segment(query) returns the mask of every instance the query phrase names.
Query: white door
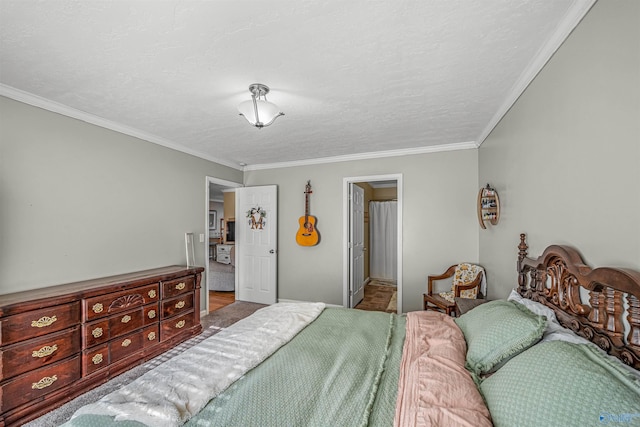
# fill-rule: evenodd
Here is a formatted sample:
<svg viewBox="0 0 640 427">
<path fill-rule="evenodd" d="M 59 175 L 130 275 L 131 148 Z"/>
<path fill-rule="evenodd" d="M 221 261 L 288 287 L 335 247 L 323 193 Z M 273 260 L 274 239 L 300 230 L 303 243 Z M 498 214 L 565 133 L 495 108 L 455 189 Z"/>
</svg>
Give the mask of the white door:
<svg viewBox="0 0 640 427">
<path fill-rule="evenodd" d="M 364 189 L 350 182 L 350 231 L 349 238 L 350 260 L 350 307 L 355 307 L 364 297 L 364 197 Z"/>
<path fill-rule="evenodd" d="M 246 187 L 236 189 L 236 222 L 235 229 L 237 246 L 236 255 L 236 282 L 237 296 L 238 300 L 267 304 L 274 304 L 277 300 L 277 284 L 276 280 L 277 254 L 277 186 Z"/>
</svg>

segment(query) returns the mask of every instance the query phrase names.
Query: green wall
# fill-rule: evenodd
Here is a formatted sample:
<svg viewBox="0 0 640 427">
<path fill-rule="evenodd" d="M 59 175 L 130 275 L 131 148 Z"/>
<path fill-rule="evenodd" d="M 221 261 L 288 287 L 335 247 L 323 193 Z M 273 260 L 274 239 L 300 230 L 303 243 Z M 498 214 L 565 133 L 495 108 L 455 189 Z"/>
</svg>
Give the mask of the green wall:
<svg viewBox="0 0 640 427">
<path fill-rule="evenodd" d="M 343 182 L 345 177 L 354 177 L 401 173 L 403 177 L 403 266 L 403 311 L 409 311 L 422 309 L 422 295 L 426 290 L 426 275 L 440 273 L 453 263 L 463 261 L 478 262 L 478 226 L 475 207 L 477 191 L 477 149 L 426 154 L 252 171 L 245 172 L 245 185 L 277 184 L 279 193 L 279 227 L 278 298 L 283 299 L 317 301 L 341 305 L 343 301 Z M 298 218 L 304 214 L 304 185 L 310 179 L 314 190 L 311 199 L 311 214 L 318 218 L 317 226 L 322 241 L 315 247 L 301 247 L 295 243 L 295 234 L 298 229 Z"/>
<path fill-rule="evenodd" d="M 516 258 L 520 232 L 527 233 L 531 256 L 538 256 L 549 244 L 567 244 L 579 248 L 588 264 L 595 266 L 614 266 L 640 269 L 640 2 L 632 0 L 598 1 L 479 149 L 479 184 L 490 182 L 498 191 L 503 205 L 499 226 L 480 231 L 480 262 L 488 268 L 490 298 L 505 297 L 516 284 Z"/>
<path fill-rule="evenodd" d="M 193 232 L 197 235 L 205 232 L 206 175 L 214 176 L 231 181 L 242 182 L 242 172 L 103 128 L 6 98 L 0 98 L 0 294 L 13 292 L 168 265 L 186 265 L 184 232 Z M 196 260 L 201 266 L 204 262 L 204 244 L 197 244 Z"/>
</svg>

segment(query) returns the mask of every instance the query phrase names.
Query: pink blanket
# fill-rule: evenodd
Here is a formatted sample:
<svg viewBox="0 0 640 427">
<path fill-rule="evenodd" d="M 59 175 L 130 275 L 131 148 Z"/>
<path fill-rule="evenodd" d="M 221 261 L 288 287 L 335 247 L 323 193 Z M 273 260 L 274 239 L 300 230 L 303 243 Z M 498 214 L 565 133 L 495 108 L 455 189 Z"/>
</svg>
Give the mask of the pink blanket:
<svg viewBox="0 0 640 427">
<path fill-rule="evenodd" d="M 466 345 L 463 334 L 451 317 L 435 311 L 419 311 L 407 313 L 406 337 L 403 349 L 395 421 L 394 426 L 466 426 L 471 427 L 492 426 L 489 412 L 468 371 L 464 368 L 466 353 Z"/>
</svg>

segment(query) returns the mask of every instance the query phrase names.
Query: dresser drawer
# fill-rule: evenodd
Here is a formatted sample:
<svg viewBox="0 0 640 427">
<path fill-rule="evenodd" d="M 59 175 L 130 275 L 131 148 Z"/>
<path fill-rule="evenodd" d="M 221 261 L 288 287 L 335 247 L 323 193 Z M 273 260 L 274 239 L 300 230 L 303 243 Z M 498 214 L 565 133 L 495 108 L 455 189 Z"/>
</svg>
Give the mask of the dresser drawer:
<svg viewBox="0 0 640 427">
<path fill-rule="evenodd" d="M 229 254 L 218 254 L 216 261 L 223 264 L 229 264 L 231 263 L 231 259 Z"/>
<path fill-rule="evenodd" d="M 143 340 L 143 331 L 141 330 L 136 332 L 113 340 L 109 342 L 110 356 L 110 364 L 131 355 L 139 350 L 143 348 L 144 341 Z"/>
<path fill-rule="evenodd" d="M 154 304 L 151 304 L 144 307 L 143 324 L 147 325 L 159 322 L 159 314 L 158 303 Z"/>
<path fill-rule="evenodd" d="M 164 320 L 161 324 L 161 341 L 164 341 L 189 329 L 194 326 L 194 318 L 193 311 L 170 319 Z"/>
<path fill-rule="evenodd" d="M 188 292 L 193 290 L 195 286 L 195 280 L 194 276 L 187 276 L 181 278 L 161 283 L 162 285 L 163 299 L 170 298 L 177 295 Z"/>
<path fill-rule="evenodd" d="M 83 302 L 85 310 L 85 321 L 89 321 L 108 316 L 148 304 L 159 301 L 159 288 L 157 282 L 156 284 L 140 287 L 124 291 L 111 293 L 86 299 Z"/>
<path fill-rule="evenodd" d="M 141 308 L 123 313 L 109 318 L 109 334 L 111 339 L 126 334 L 142 327 L 144 323 L 143 320 L 143 308 Z"/>
<path fill-rule="evenodd" d="M 0 351 L 0 364 L 1 370 L 0 381 L 16 376 L 25 372 L 34 370 L 61 360 L 80 352 L 81 348 L 80 330 L 78 326 L 75 328 L 22 342 L 5 348 Z"/>
<path fill-rule="evenodd" d="M 158 324 L 151 326 L 147 327 L 143 330 L 143 334 L 144 348 L 154 346 L 159 343 L 160 339 L 159 332 L 159 328 Z"/>
<path fill-rule="evenodd" d="M 96 371 L 108 366 L 110 362 L 109 355 L 109 344 L 104 344 L 99 346 L 83 352 L 83 359 L 82 363 L 83 367 L 83 376 L 86 376 Z"/>
<path fill-rule="evenodd" d="M 4 412 L 20 405 L 39 398 L 45 398 L 48 393 L 71 384 L 80 378 L 80 355 L 72 358 L 25 374 L 8 381 L 6 384 L 2 385 L 2 398 L 0 401 L 1 406 L 0 411 Z"/>
<path fill-rule="evenodd" d="M 225 254 L 230 255 L 231 251 L 232 245 L 227 245 L 221 244 L 223 245 L 217 245 L 217 255 Z"/>
<path fill-rule="evenodd" d="M 183 312 L 190 311 L 193 307 L 194 294 L 192 292 L 188 294 L 183 294 L 176 298 L 168 300 L 162 302 L 162 318 L 165 319 L 172 316 L 179 314 Z"/>
<path fill-rule="evenodd" d="M 142 327 L 144 323 L 143 318 L 144 312 L 142 307 L 138 309 L 129 311 L 104 319 L 83 325 L 83 336 L 85 347 L 90 347 L 97 344 L 103 343 L 109 340 L 131 332 Z"/>
<path fill-rule="evenodd" d="M 43 309 L 31 311 L 6 317 L 0 321 L 0 345 L 4 346 L 15 342 L 44 335 L 65 329 L 75 325 L 80 321 L 80 302 L 72 302 L 72 303 L 49 307 Z"/>
<path fill-rule="evenodd" d="M 83 348 L 87 348 L 102 343 L 106 342 L 110 339 L 109 332 L 109 318 L 93 322 L 89 324 L 83 324 L 82 327 L 83 344 Z"/>
</svg>

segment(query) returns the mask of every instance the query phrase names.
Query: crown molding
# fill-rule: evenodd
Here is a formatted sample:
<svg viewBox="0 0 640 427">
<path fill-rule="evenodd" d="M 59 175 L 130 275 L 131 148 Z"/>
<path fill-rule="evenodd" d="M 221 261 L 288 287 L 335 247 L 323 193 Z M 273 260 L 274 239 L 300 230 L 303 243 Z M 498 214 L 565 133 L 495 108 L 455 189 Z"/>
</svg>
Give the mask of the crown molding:
<svg viewBox="0 0 640 427">
<path fill-rule="evenodd" d="M 246 165 L 244 171 L 284 168 L 341 162 L 383 158 L 403 156 L 441 152 L 474 149 L 478 148 L 478 144 L 473 142 L 466 142 L 429 146 L 413 148 L 364 153 L 339 156 L 310 159 L 295 161 L 264 164 Z"/>
<path fill-rule="evenodd" d="M 213 157 L 197 151 L 182 146 L 171 141 L 143 131 L 79 110 L 15 88 L 4 84 L 0 84 L 0 95 L 27 104 L 82 121 L 104 128 L 130 136 L 174 150 L 223 165 L 238 170 L 243 170 L 243 167 L 236 163 Z"/>
<path fill-rule="evenodd" d="M 494 115 L 483 131 L 476 140 L 480 146 L 528 87 L 529 85 L 543 68 L 572 32 L 596 2 L 598 0 L 574 0 L 573 4 L 559 24 L 554 32 L 540 49 L 512 87 L 504 102 Z"/>
</svg>

